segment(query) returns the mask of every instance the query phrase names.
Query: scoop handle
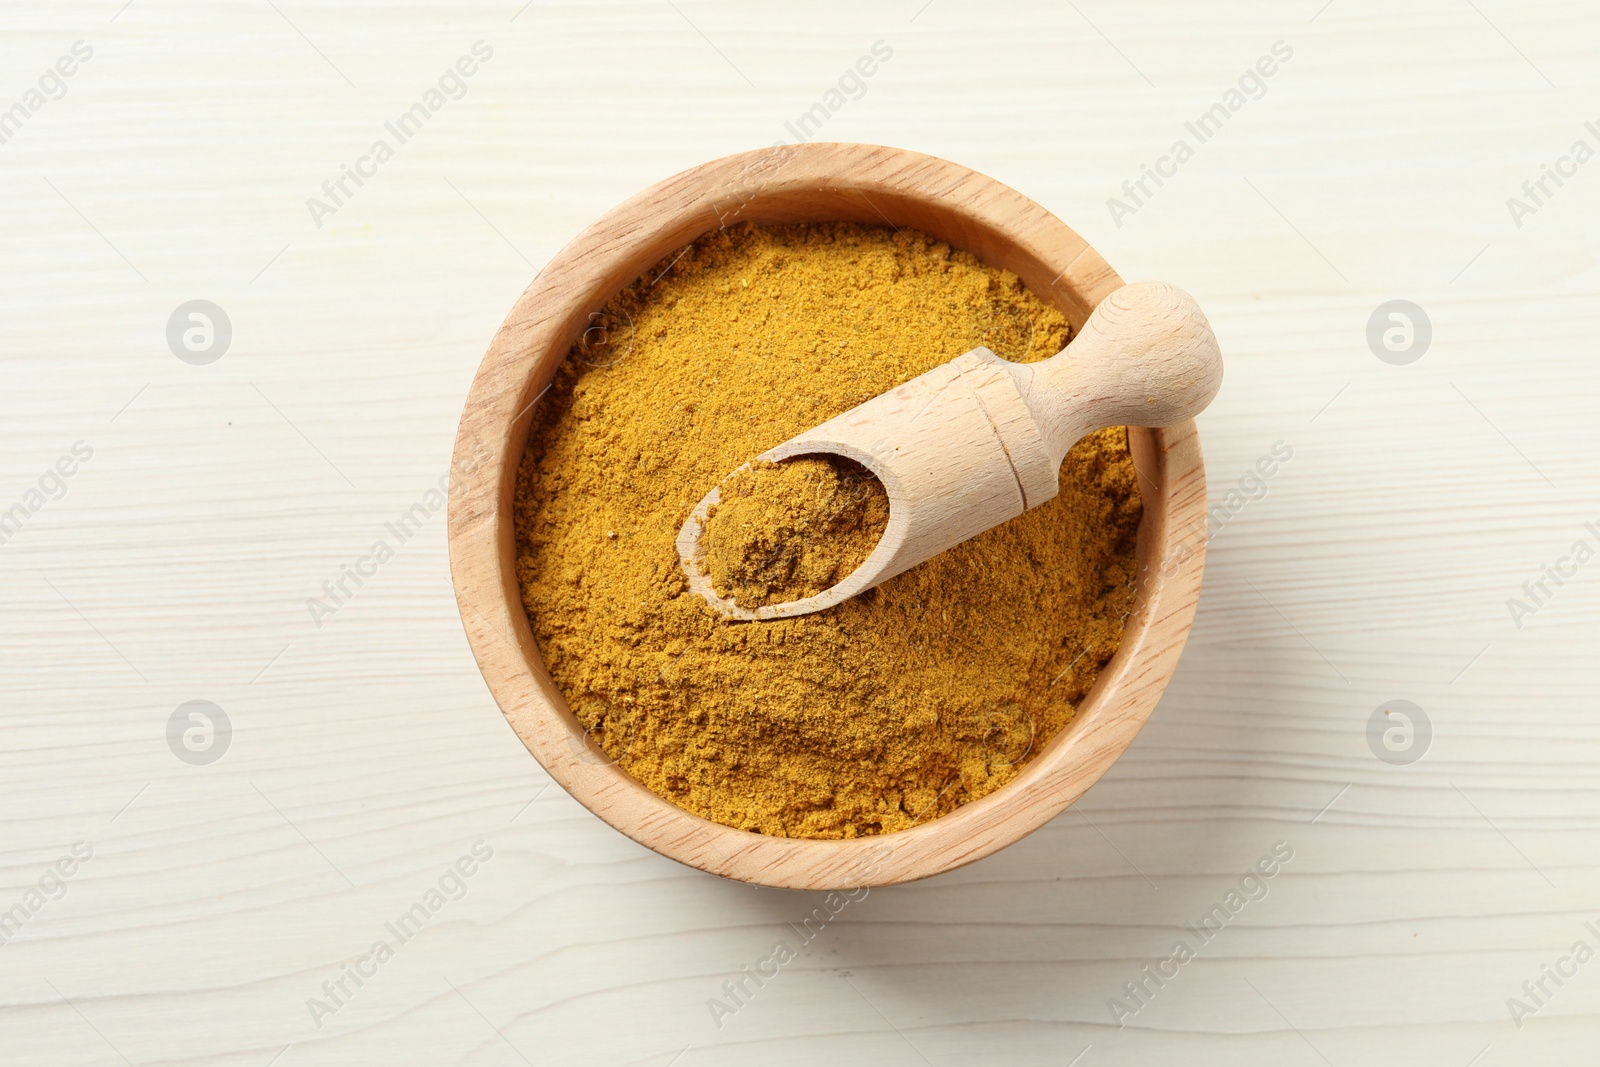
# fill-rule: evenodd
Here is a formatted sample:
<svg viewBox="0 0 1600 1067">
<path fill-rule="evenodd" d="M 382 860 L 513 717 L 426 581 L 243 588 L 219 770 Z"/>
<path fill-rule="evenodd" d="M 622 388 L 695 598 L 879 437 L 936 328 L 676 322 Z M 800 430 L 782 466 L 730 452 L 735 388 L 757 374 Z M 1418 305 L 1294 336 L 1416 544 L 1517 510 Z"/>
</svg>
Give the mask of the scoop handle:
<svg viewBox="0 0 1600 1067">
<path fill-rule="evenodd" d="M 1217 341 L 1203 312 L 1188 292 L 1165 282 L 1142 282 L 1125 285 L 1102 300 L 1079 332 L 1061 353 L 1035 364 L 1009 364 L 1010 371 L 1057 467 L 1082 436 L 1113 425 L 1160 427 L 1187 421 L 1203 410 L 1219 390 L 1224 369 Z"/>
</svg>

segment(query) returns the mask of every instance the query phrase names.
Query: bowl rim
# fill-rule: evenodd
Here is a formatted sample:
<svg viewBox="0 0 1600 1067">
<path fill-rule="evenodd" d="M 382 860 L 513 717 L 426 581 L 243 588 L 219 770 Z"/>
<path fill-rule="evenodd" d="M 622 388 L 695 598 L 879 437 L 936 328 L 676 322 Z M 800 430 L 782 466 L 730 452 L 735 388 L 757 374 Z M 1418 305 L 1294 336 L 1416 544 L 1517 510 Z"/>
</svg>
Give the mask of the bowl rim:
<svg viewBox="0 0 1600 1067">
<path fill-rule="evenodd" d="M 1144 505 L 1138 536 L 1139 582 L 1120 648 L 1080 702 L 1075 718 L 1004 787 L 924 824 L 895 833 L 839 840 L 771 837 L 710 822 L 656 795 L 596 751 L 551 679 L 532 634 L 516 576 L 513 507 L 516 478 L 536 404 L 571 345 L 606 302 L 660 259 L 707 232 L 738 222 L 852 221 L 916 227 L 1019 276 L 1029 289 L 1067 314 L 1075 333 L 1099 301 L 1124 283 L 1082 237 L 1025 195 L 967 167 L 921 153 L 875 145 L 814 142 L 739 153 L 689 168 L 642 191 L 605 214 L 557 252 L 522 293 L 490 343 L 465 400 L 452 458 L 447 529 L 451 570 L 464 630 L 489 690 L 518 738 L 558 784 L 603 821 L 650 849 L 703 871 L 761 885 L 808 890 L 881 886 L 932 876 L 983 858 L 1039 828 L 1077 800 L 1128 746 L 1149 716 L 1175 670 L 1197 606 L 1206 549 L 1206 489 L 1197 429 L 1192 421 L 1159 430 L 1128 428 Z"/>
</svg>

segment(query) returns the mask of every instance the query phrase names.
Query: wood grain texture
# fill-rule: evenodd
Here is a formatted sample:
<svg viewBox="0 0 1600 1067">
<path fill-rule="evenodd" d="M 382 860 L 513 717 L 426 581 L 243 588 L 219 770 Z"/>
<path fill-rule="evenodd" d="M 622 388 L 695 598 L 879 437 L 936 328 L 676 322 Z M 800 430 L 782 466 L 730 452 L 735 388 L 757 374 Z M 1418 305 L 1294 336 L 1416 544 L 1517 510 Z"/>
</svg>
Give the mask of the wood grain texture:
<svg viewBox="0 0 1600 1067">
<path fill-rule="evenodd" d="M 7 1063 L 54 1065 L 635 1064 L 963 1064 L 1446 1067 L 1589 1063 L 1600 1018 L 1600 963 L 1589 962 L 1518 1029 L 1505 1002 L 1582 937 L 1600 898 L 1600 728 L 1595 718 L 1598 564 L 1586 564 L 1517 627 L 1506 605 L 1600 520 L 1594 412 L 1600 400 L 1600 171 L 1588 162 L 1517 226 L 1506 204 L 1600 121 L 1600 29 L 1588 0 L 1003 4 L 537 3 L 408 5 L 109 3 L 0 8 L 0 104 L 9 109 L 80 39 L 95 53 L 0 149 L 0 502 L 9 510 L 81 439 L 94 453 L 0 550 L 4 744 L 0 913 L 81 840 L 95 852 L 0 950 L 0 1048 Z M 442 510 L 402 542 L 387 531 L 447 475 L 459 413 L 487 341 L 540 267 L 591 220 L 669 174 L 782 138 L 881 39 L 893 51 L 812 137 L 909 147 L 988 173 L 1057 214 L 1128 278 L 1169 278 L 1199 299 L 1229 360 L 1226 385 L 1200 420 L 1213 513 L 1202 605 L 1162 706 L 1120 760 L 1072 809 L 988 860 L 852 903 L 803 947 L 793 930 L 824 898 L 714 879 L 618 835 L 546 779 L 498 711 L 473 662 L 449 581 Z M 1280 840 L 1296 850 L 1269 887 L 1120 1030 L 1106 1006 Z M 495 856 L 319 1029 L 306 1007 L 481 839 Z M 494 56 L 319 227 L 306 207 L 482 38 Z M 1294 55 L 1119 227 L 1106 207 L 1281 40 Z M 191 299 L 214 300 L 232 318 L 232 346 L 208 367 L 179 362 L 164 338 L 169 314 Z M 1397 697 L 1424 707 L 1435 731 L 1425 758 L 1406 767 L 1376 759 L 1365 734 L 1373 709 Z M 1395 297 L 1421 304 L 1434 326 L 1431 348 L 1408 367 L 1382 363 L 1367 346 L 1368 317 Z M 222 706 L 234 725 L 226 756 L 206 767 L 180 763 L 165 741 L 170 714 L 196 698 Z M 799 955 L 718 1027 L 706 1004 L 783 937 Z M 305 605 L 384 537 L 394 554 L 318 627 Z"/>
</svg>

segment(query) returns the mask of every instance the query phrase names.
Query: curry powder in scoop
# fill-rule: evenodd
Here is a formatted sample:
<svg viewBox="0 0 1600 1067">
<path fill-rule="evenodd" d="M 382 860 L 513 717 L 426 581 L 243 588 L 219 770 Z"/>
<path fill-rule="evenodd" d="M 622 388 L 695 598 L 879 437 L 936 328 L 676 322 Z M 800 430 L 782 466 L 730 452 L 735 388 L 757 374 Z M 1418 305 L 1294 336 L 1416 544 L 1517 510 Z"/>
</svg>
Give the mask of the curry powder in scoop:
<svg viewBox="0 0 1600 1067">
<path fill-rule="evenodd" d="M 1061 729 L 1118 645 L 1135 596 L 1139 490 L 1123 429 L 1104 430 L 1078 443 L 1062 465 L 1059 496 L 825 612 L 766 622 L 725 621 L 687 587 L 676 551 L 676 533 L 702 496 L 728 474 L 775 445 L 982 344 L 1008 360 L 1035 361 L 1057 353 L 1069 338 L 1066 318 L 1025 290 L 1018 279 L 920 232 L 842 223 L 764 227 L 742 224 L 707 235 L 656 266 L 608 303 L 573 349 L 538 406 L 518 477 L 516 505 L 517 572 L 532 629 L 551 675 L 594 744 L 584 757 L 611 760 L 656 794 L 711 821 L 770 835 L 837 839 L 908 829 L 1004 786 Z"/>
<path fill-rule="evenodd" d="M 822 455 L 796 457 L 783 462 L 757 461 L 729 476 L 720 487 L 719 501 L 709 509 L 700 542 L 704 570 L 717 594 L 749 609 L 811 597 L 830 588 L 854 572 L 872 553 L 887 526 L 891 506 L 884 486 L 862 466 L 838 455 Z"/>
</svg>

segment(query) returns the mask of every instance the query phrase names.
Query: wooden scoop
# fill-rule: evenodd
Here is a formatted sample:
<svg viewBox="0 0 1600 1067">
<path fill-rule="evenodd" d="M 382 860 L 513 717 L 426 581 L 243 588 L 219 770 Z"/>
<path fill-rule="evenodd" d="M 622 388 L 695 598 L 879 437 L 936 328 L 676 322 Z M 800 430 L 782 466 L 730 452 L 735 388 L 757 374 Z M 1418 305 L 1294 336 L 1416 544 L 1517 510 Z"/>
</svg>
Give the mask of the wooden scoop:
<svg viewBox="0 0 1600 1067">
<path fill-rule="evenodd" d="M 1114 425 L 1161 427 L 1186 421 L 1204 409 L 1219 389 L 1223 369 L 1216 340 L 1198 304 L 1184 291 L 1166 283 L 1135 283 L 1105 297 L 1067 348 L 1049 359 L 1029 364 L 1009 363 L 982 346 L 792 438 L 756 458 L 774 462 L 805 455 L 833 452 L 863 465 L 883 483 L 890 505 L 889 523 L 872 554 L 846 578 L 817 595 L 750 610 L 718 595 L 700 565 L 700 541 L 709 509 L 721 499 L 718 486 L 698 503 L 677 536 L 677 548 L 690 588 L 726 617 L 749 621 L 791 617 L 828 608 L 1057 496 L 1059 467 L 1068 451 L 1084 435 Z"/>
</svg>

